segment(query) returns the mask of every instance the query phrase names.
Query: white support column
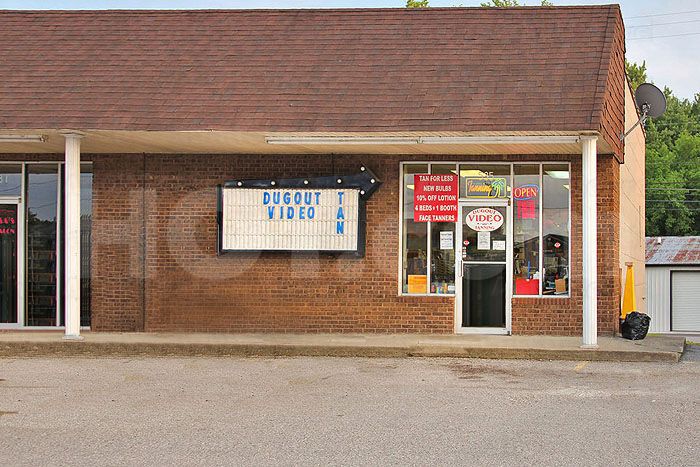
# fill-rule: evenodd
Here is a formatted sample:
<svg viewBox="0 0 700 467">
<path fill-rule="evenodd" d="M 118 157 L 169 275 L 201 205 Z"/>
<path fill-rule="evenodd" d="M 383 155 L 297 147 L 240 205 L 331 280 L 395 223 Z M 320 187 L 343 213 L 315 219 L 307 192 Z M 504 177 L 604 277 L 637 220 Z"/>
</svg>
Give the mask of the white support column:
<svg viewBox="0 0 700 467">
<path fill-rule="evenodd" d="M 597 136 L 584 136 L 581 138 L 582 144 L 582 196 L 583 224 L 582 228 L 583 246 L 583 325 L 582 348 L 597 348 L 597 185 Z"/>
<path fill-rule="evenodd" d="M 65 179 L 64 194 L 65 198 L 64 221 L 65 243 L 65 277 L 64 282 L 65 300 L 64 304 L 65 312 L 65 332 L 64 339 L 81 339 L 80 332 L 80 139 L 84 136 L 78 132 L 67 131 L 63 133 L 65 140 L 65 164 L 64 169 Z"/>
</svg>

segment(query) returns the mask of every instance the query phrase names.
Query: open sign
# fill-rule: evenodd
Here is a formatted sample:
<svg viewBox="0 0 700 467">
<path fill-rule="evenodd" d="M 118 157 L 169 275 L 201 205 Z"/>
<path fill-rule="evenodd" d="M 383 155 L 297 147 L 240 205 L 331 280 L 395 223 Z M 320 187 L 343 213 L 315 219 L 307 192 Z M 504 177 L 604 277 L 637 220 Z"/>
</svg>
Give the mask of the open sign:
<svg viewBox="0 0 700 467">
<path fill-rule="evenodd" d="M 478 208 L 466 213 L 465 222 L 468 227 L 477 232 L 484 231 L 495 231 L 503 225 L 504 217 L 502 213 L 492 208 Z"/>
<path fill-rule="evenodd" d="M 534 184 L 527 184 L 519 187 L 513 188 L 513 198 L 516 200 L 529 200 L 537 198 L 539 190 L 538 185 Z"/>
</svg>

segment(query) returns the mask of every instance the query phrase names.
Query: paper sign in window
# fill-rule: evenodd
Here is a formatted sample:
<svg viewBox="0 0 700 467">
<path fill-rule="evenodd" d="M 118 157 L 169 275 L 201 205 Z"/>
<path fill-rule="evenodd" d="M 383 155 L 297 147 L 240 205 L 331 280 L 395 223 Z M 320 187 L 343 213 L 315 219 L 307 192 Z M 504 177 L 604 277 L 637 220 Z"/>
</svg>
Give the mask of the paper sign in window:
<svg viewBox="0 0 700 467">
<path fill-rule="evenodd" d="M 491 250 L 491 231 L 478 231 L 477 234 L 477 250 Z"/>
<path fill-rule="evenodd" d="M 408 275 L 408 294 L 422 294 L 427 293 L 427 275 Z"/>
<path fill-rule="evenodd" d="M 440 231 L 440 250 L 452 250 L 454 246 L 453 231 Z"/>
</svg>

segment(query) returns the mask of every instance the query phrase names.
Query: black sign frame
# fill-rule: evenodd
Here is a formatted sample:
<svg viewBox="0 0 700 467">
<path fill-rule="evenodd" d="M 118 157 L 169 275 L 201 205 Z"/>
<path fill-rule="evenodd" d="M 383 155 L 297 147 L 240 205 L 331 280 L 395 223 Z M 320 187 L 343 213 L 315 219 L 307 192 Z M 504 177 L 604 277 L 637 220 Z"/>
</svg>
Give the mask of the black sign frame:
<svg viewBox="0 0 700 467">
<path fill-rule="evenodd" d="M 359 173 L 348 175 L 338 175 L 302 178 L 267 179 L 242 179 L 226 181 L 222 184 L 217 185 L 217 255 L 241 252 L 270 252 L 274 253 L 305 252 L 310 252 L 314 251 L 333 256 L 349 253 L 356 257 L 364 257 L 366 248 L 366 202 L 382 183 L 373 172 L 364 166 L 362 166 Z M 358 191 L 358 217 L 357 250 L 289 250 L 285 249 L 273 250 L 247 249 L 223 249 L 223 189 L 252 189 L 250 188 L 263 190 L 278 189 L 354 189 Z"/>
</svg>

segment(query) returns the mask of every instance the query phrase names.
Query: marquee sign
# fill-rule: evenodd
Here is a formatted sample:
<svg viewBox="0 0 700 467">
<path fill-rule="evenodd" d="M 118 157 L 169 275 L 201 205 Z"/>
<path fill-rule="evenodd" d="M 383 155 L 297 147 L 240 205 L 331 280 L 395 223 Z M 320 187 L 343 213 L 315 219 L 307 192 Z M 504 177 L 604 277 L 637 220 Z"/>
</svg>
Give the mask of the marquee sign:
<svg viewBox="0 0 700 467">
<path fill-rule="evenodd" d="M 219 234 L 218 252 L 249 251 L 299 251 L 352 252 L 360 256 L 364 255 L 365 229 L 365 202 L 381 183 L 372 172 L 363 167 L 357 175 L 273 180 L 239 180 L 229 181 L 219 188 L 219 208 L 218 212 Z"/>
</svg>

